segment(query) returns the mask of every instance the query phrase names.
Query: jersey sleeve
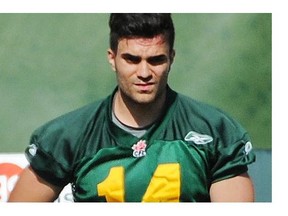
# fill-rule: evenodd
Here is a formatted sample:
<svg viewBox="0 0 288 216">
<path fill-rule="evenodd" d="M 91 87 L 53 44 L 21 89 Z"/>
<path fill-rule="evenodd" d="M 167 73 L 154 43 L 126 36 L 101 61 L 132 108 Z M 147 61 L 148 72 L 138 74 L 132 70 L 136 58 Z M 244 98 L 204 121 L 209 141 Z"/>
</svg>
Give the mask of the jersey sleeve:
<svg viewBox="0 0 288 216">
<path fill-rule="evenodd" d="M 31 137 L 29 146 L 25 149 L 25 155 L 34 171 L 41 177 L 45 180 L 52 184 L 57 186 L 62 187 L 69 183 L 71 175 L 71 164 L 73 163 L 71 155 L 72 155 L 71 142 L 69 139 L 68 131 L 67 131 L 58 123 L 54 122 L 45 125 L 41 127 L 34 132 Z"/>
<path fill-rule="evenodd" d="M 91 151 L 91 149 L 86 149 L 86 145 L 90 140 L 91 133 L 94 133 L 94 125 L 96 124 L 101 128 L 103 124 L 102 118 L 95 124 L 95 118 L 96 114 L 101 116 L 105 115 L 106 109 L 104 108 L 100 114 L 99 108 L 103 103 L 105 107 L 111 98 L 108 98 L 104 104 L 102 99 L 65 114 L 47 123 L 35 130 L 30 139 L 30 143 L 25 151 L 25 155 L 34 171 L 41 177 L 48 182 L 54 185 L 62 187 L 73 181 L 74 176 L 73 172 L 77 163 L 80 159 L 77 157 L 86 151 Z M 95 149 L 92 144 L 92 149 Z"/>
<path fill-rule="evenodd" d="M 218 136 L 214 144 L 212 165 L 211 171 L 212 175 L 212 183 L 229 178 L 234 177 L 238 175 L 248 171 L 248 165 L 254 162 L 256 158 L 252 147 L 252 143 L 249 136 L 247 132 L 238 122 L 233 119 L 226 116 L 221 119 L 217 129 Z"/>
</svg>

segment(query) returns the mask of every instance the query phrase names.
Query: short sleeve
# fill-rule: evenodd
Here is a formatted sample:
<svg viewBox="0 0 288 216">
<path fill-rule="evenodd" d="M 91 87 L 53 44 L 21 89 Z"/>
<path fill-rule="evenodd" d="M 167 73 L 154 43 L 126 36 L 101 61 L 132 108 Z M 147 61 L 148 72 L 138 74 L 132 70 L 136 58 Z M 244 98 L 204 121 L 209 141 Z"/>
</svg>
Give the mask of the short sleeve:
<svg viewBox="0 0 288 216">
<path fill-rule="evenodd" d="M 29 146 L 25 149 L 25 155 L 34 171 L 41 177 L 48 182 L 52 184 L 60 187 L 64 186 L 70 182 L 73 159 L 71 155 L 73 155 L 71 146 L 73 145 L 73 140 L 71 136 L 71 130 L 65 129 L 61 122 L 56 121 L 45 125 L 41 127 L 34 132 L 31 137 Z"/>
<path fill-rule="evenodd" d="M 247 132 L 239 123 L 234 120 L 226 117 L 221 121 L 221 125 L 218 129 L 218 137 L 213 150 L 213 161 L 211 170 L 212 176 L 212 183 L 225 179 L 233 177 L 248 171 L 248 165 L 255 162 L 256 158 L 253 149 L 251 140 Z"/>
</svg>

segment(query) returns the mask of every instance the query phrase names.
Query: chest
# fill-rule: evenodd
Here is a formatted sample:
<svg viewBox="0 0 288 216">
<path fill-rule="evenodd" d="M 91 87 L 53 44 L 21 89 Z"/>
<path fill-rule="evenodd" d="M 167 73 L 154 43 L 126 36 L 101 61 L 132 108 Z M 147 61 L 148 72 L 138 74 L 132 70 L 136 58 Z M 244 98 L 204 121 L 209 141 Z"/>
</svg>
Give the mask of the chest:
<svg viewBox="0 0 288 216">
<path fill-rule="evenodd" d="M 137 143 L 130 148 L 117 147 L 104 148 L 99 151 L 93 156 L 85 159 L 77 166 L 73 183 L 73 193 L 76 201 L 130 202 L 168 202 L 191 201 L 209 201 L 209 175 L 205 155 L 195 147 L 182 141 L 158 141 L 160 140 L 145 144 Z"/>
</svg>

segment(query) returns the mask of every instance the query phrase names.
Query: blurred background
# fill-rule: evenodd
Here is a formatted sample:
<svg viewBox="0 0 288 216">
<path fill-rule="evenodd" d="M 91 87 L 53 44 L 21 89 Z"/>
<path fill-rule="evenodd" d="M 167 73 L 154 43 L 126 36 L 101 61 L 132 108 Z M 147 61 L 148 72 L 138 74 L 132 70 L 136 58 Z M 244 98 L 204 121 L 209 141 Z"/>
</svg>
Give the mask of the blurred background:
<svg viewBox="0 0 288 216">
<path fill-rule="evenodd" d="M 0 111 L 0 153 L 23 152 L 28 143 L 31 133 L 38 127 L 47 121 L 65 113 L 106 96 L 111 93 L 116 84 L 114 75 L 107 61 L 106 54 L 108 47 L 108 22 L 109 14 L 102 13 L 96 14 L 87 13 L 55 14 L 44 13 L 38 14 L 21 13 L 11 14 L 0 14 L 0 98 L 1 102 Z M 258 201 L 271 201 L 271 152 L 272 146 L 271 117 L 272 105 L 271 101 L 272 93 L 271 71 L 272 45 L 272 13 L 246 13 L 230 14 L 212 13 L 180 14 L 172 14 L 174 21 L 176 33 L 176 39 L 175 43 L 176 55 L 169 79 L 170 86 L 177 91 L 218 107 L 224 110 L 233 116 L 248 130 L 253 142 L 253 146 L 257 151 L 259 161 L 251 168 L 256 178 L 262 179 L 265 174 L 267 182 Z"/>
</svg>

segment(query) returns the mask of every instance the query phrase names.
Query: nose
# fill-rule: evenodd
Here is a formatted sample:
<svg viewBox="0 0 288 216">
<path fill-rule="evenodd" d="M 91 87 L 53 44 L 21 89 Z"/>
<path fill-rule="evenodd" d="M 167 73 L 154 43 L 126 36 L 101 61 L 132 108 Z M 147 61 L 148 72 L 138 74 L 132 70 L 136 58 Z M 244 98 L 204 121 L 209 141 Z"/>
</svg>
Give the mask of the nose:
<svg viewBox="0 0 288 216">
<path fill-rule="evenodd" d="M 149 64 L 146 62 L 144 61 L 140 63 L 139 66 L 137 73 L 137 76 L 140 78 L 145 79 L 149 79 L 152 75 L 151 71 L 149 67 Z"/>
</svg>

